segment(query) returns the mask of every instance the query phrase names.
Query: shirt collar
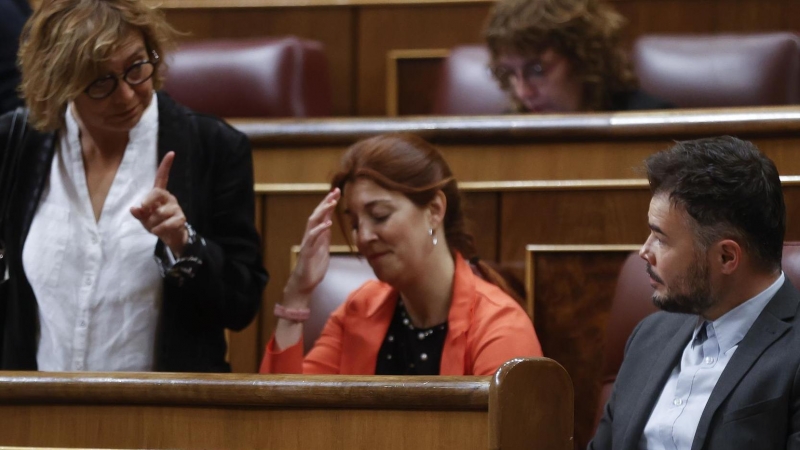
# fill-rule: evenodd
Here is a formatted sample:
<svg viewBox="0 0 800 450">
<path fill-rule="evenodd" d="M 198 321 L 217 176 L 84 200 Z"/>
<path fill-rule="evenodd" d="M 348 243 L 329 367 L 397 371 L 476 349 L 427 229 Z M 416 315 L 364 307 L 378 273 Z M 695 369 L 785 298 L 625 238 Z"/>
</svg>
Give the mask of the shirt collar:
<svg viewBox="0 0 800 450">
<path fill-rule="evenodd" d="M 133 127 L 129 133 L 129 139 L 133 142 L 137 142 L 145 138 L 153 137 L 152 130 L 158 128 L 158 102 L 157 95 L 153 92 L 150 104 L 148 105 L 138 123 Z"/>
<path fill-rule="evenodd" d="M 143 140 L 152 136 L 152 130 L 158 128 L 158 99 L 156 93 L 154 92 L 150 103 L 144 112 L 138 123 L 133 127 L 129 133 L 129 144 L 136 144 Z M 80 128 L 75 118 L 74 103 L 70 101 L 66 115 L 66 140 L 71 150 L 77 150 L 79 153 L 81 148 L 80 141 Z"/>
<path fill-rule="evenodd" d="M 735 346 L 741 341 L 757 318 L 772 298 L 782 286 L 786 277 L 782 271 L 780 276 L 767 288 L 755 296 L 734 308 L 710 323 L 709 336 L 715 336 L 719 344 L 720 352 L 725 353 Z M 700 329 L 700 327 L 707 322 L 700 317 L 694 331 L 692 343 L 696 337 Z"/>
</svg>

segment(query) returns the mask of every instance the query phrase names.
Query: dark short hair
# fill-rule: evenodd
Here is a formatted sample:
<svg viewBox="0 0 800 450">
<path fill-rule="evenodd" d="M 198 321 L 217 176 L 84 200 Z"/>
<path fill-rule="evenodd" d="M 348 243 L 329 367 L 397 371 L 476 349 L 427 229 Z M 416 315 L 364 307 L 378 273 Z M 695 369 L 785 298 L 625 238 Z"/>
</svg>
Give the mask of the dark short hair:
<svg viewBox="0 0 800 450">
<path fill-rule="evenodd" d="M 748 251 L 762 268 L 772 270 L 780 267 L 785 231 L 785 205 L 779 175 L 774 163 L 753 144 L 730 136 L 717 137 L 678 142 L 670 149 L 652 155 L 644 162 L 652 194 L 668 193 L 671 202 L 683 207 L 698 226 L 696 236 L 705 247 L 721 239 L 734 239 Z"/>
</svg>

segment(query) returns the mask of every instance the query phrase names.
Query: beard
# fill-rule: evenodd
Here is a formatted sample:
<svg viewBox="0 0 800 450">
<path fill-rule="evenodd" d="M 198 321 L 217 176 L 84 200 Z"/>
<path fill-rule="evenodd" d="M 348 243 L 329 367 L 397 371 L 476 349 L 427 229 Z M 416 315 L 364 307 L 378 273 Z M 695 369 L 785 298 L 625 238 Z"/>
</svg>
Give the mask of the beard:
<svg viewBox="0 0 800 450">
<path fill-rule="evenodd" d="M 654 293 L 652 299 L 655 306 L 664 311 L 669 312 L 701 315 L 717 302 L 711 296 L 709 281 L 709 269 L 703 255 L 698 255 L 684 274 L 671 283 L 675 287 L 667 287 L 666 292 L 662 294 Z M 662 279 L 653 272 L 649 263 L 646 272 L 656 281 L 666 287 Z"/>
</svg>

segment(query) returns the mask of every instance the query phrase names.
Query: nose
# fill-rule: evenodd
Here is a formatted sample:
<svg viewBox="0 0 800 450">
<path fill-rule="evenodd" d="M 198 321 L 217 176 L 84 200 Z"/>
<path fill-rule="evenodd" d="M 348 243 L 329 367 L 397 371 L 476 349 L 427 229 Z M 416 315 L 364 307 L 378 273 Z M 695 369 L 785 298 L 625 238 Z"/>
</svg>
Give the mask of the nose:
<svg viewBox="0 0 800 450">
<path fill-rule="evenodd" d="M 360 248 L 365 248 L 368 243 L 375 239 L 375 235 L 371 228 L 367 223 L 364 223 L 359 225 L 355 232 L 356 245 Z"/>
<path fill-rule="evenodd" d="M 135 94 L 134 87 L 129 84 L 123 80 L 119 80 L 117 88 L 114 93 L 119 99 L 125 101 L 129 101 Z"/>
<path fill-rule="evenodd" d="M 530 98 L 535 97 L 538 93 L 535 87 L 529 83 L 521 76 L 518 74 L 510 78 L 512 88 L 517 98 L 521 100 Z"/>
<path fill-rule="evenodd" d="M 639 251 L 639 256 L 646 261 L 651 265 L 654 265 L 653 256 L 651 250 L 652 238 L 653 240 L 652 233 L 642 246 Z"/>
</svg>

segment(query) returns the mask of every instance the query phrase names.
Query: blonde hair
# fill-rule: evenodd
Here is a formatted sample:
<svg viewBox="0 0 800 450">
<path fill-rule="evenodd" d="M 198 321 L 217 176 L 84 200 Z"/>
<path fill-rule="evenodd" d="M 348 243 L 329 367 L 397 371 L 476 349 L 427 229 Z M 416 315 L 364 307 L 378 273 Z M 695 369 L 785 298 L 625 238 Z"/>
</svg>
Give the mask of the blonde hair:
<svg viewBox="0 0 800 450">
<path fill-rule="evenodd" d="M 140 32 L 151 57 L 154 51 L 163 63 L 165 50 L 172 47 L 176 32 L 166 21 L 160 11 L 145 4 L 140 0 L 44 0 L 23 28 L 18 58 L 22 76 L 20 92 L 30 110 L 30 120 L 37 129 L 44 131 L 54 131 L 64 126 L 64 116 L 68 102 L 80 95 L 92 81 L 102 75 L 102 64 L 110 58 L 131 32 Z M 153 77 L 153 88 L 159 89 L 163 82 L 163 67 L 159 67 Z"/>
<path fill-rule="evenodd" d="M 526 57 L 551 49 L 570 60 L 574 72 L 583 83 L 583 110 L 605 110 L 611 107 L 613 94 L 636 89 L 637 81 L 627 54 L 620 44 L 620 31 L 626 20 L 622 16 L 600 0 L 500 0 L 493 9 L 485 26 L 484 35 L 491 54 L 493 66 L 501 55 L 511 53 Z M 510 92 L 510 86 L 504 85 L 502 80 L 498 80 L 505 91 Z"/>
</svg>

